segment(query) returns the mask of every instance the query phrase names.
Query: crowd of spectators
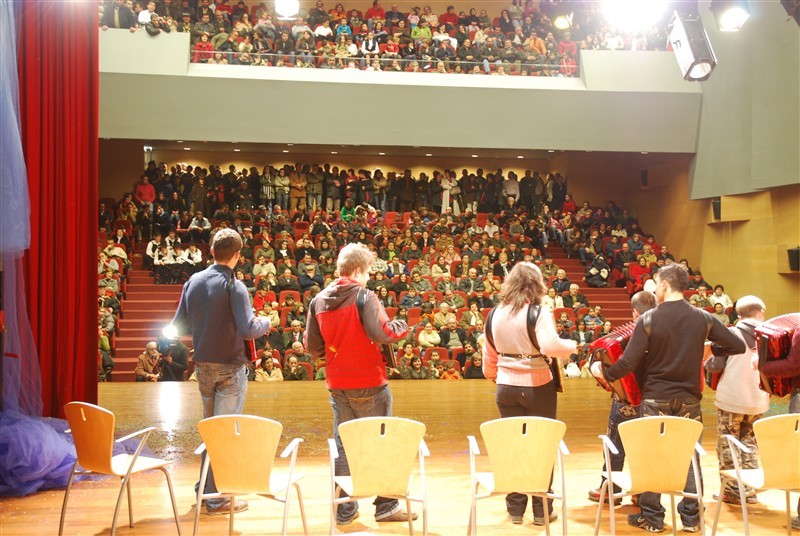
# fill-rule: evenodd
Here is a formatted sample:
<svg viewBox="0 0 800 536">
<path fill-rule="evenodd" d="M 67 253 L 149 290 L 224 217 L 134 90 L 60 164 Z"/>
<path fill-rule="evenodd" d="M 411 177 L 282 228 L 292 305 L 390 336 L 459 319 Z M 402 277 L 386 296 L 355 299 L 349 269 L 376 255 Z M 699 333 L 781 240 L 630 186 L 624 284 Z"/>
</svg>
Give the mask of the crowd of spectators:
<svg viewBox="0 0 800 536">
<path fill-rule="evenodd" d="M 102 5 L 101 27 L 108 28 L 142 29 L 151 35 L 175 31 L 191 34 L 191 61 L 200 63 L 360 70 L 577 77 L 580 50 L 663 50 L 666 45 L 666 29 L 664 23 L 639 34 L 622 34 L 605 20 L 599 1 L 570 2 L 573 15 L 569 27 L 560 30 L 554 23 L 556 12 L 564 2 L 551 1 L 515 0 L 497 12 L 451 5 L 441 14 L 433 13 L 429 6 L 415 7 L 410 12 L 399 12 L 397 5 L 384 6 L 377 0 L 366 6 L 345 6 L 339 2 L 330 10 L 319 0 L 311 10 L 302 9 L 296 18 L 288 22 L 277 17 L 270 2 L 231 5 L 230 0 L 159 0 L 113 0 Z"/>
<path fill-rule="evenodd" d="M 676 260 L 669 248 L 641 230 L 636 215 L 609 200 L 604 207 L 592 207 L 587 200 L 578 206 L 568 191 L 568 179 L 561 174 L 526 170 L 521 178 L 511 170 L 443 170 L 413 177 L 410 170 L 384 173 L 380 170 L 339 169 L 335 166 L 302 164 L 246 169 L 161 164 L 149 162 L 132 192 L 119 201 L 102 200 L 99 212 L 101 250 L 98 267 L 101 327 L 110 335 L 114 330 L 114 315 L 134 241 L 146 243 L 143 262 L 161 284 L 179 283 L 208 264 L 207 243 L 217 228 L 232 228 L 241 233 L 244 246 L 235 275 L 249 289 L 256 314 L 269 317 L 274 328 L 256 343 L 260 356 L 276 358 L 275 368 L 254 367 L 253 378 L 261 381 L 324 378 L 324 363 L 312 362 L 302 346 L 308 302 L 336 277 L 337 251 L 349 242 L 363 242 L 377 254 L 368 287 L 376 293 L 390 315 L 406 319 L 412 329 L 398 352 L 398 365 L 388 371 L 391 378 L 479 378 L 474 360 L 479 359 L 485 314 L 497 303 L 501 282 L 516 262 L 527 261 L 538 264 L 550 287 L 543 303 L 554 311 L 559 335 L 577 340 L 581 350 L 572 358 L 579 363 L 590 341 L 614 329 L 603 315 L 602 304 L 589 302 L 582 288 L 620 286 L 632 294 L 644 288 L 659 268 Z M 711 288 L 698 270 L 691 270 L 691 304 L 707 308 L 730 323 L 733 304 L 721 285 Z M 557 248 L 581 262 L 586 273 L 573 282 L 550 254 Z M 425 372 L 416 372 L 414 356 L 419 357 Z M 298 362 L 287 372 L 288 359 L 291 354 Z M 448 373 L 448 361 L 454 361 L 454 373 Z"/>
</svg>

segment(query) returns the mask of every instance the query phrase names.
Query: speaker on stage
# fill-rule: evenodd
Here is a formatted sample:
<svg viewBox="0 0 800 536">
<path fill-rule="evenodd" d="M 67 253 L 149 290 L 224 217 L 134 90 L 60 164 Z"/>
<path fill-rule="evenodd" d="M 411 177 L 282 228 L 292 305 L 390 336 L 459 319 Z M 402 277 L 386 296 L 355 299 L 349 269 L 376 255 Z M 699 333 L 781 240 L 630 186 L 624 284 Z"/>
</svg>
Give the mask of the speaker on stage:
<svg viewBox="0 0 800 536">
<path fill-rule="evenodd" d="M 643 169 L 640 173 L 641 186 L 643 189 L 648 187 L 648 182 L 649 178 L 647 169 Z"/>
<path fill-rule="evenodd" d="M 711 203 L 713 212 L 713 217 L 715 221 L 721 220 L 721 197 L 715 197 L 711 199 Z"/>
<path fill-rule="evenodd" d="M 787 252 L 788 256 L 789 268 L 792 271 L 800 271 L 800 246 L 788 249 Z"/>
</svg>

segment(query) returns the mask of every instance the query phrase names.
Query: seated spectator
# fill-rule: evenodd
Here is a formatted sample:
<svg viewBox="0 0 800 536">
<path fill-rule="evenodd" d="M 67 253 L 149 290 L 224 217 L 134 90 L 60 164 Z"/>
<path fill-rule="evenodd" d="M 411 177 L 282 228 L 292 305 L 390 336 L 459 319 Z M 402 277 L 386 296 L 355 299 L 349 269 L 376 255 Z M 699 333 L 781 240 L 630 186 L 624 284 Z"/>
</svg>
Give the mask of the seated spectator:
<svg viewBox="0 0 800 536">
<path fill-rule="evenodd" d="M 439 379 L 446 380 L 462 380 L 461 374 L 455 369 L 455 363 L 449 360 L 444 366 L 444 372 L 441 373 Z"/>
<path fill-rule="evenodd" d="M 441 336 L 436 330 L 431 322 L 425 324 L 423 330 L 419 334 L 418 339 L 419 347 L 425 349 L 423 348 L 437 347 L 441 342 Z"/>
<path fill-rule="evenodd" d="M 467 359 L 467 365 L 464 371 L 463 379 L 485 379 L 485 376 L 482 370 L 482 355 L 473 352 Z"/>
<path fill-rule="evenodd" d="M 389 288 L 386 286 L 379 286 L 377 292 L 378 298 L 381 303 L 384 307 L 396 307 L 397 304 L 394 299 L 389 292 Z"/>
<path fill-rule="evenodd" d="M 300 321 L 296 320 L 290 323 L 290 329 L 285 331 L 282 336 L 284 348 L 288 349 L 292 348 L 292 344 L 299 341 L 302 345 L 303 339 L 303 325 Z"/>
<path fill-rule="evenodd" d="M 561 295 L 565 292 L 569 290 L 572 284 L 566 276 L 566 271 L 562 269 L 559 269 L 556 274 L 556 279 L 553 280 L 551 287 L 555 289 L 557 295 Z"/>
<path fill-rule="evenodd" d="M 433 316 L 433 324 L 436 329 L 440 329 L 447 325 L 448 319 L 452 312 L 451 307 L 448 303 L 442 301 L 439 305 L 439 310 Z"/>
<path fill-rule="evenodd" d="M 718 284 L 714 286 L 714 291 L 709 297 L 709 301 L 714 305 L 721 304 L 724 309 L 733 308 L 733 303 L 730 297 L 726 294 L 725 294 L 723 285 Z"/>
<path fill-rule="evenodd" d="M 689 300 L 692 305 L 696 307 L 701 308 L 712 307 L 713 305 L 712 301 L 710 300 L 707 292 L 707 288 L 703 285 L 702 285 L 697 288 L 697 293 L 691 296 Z"/>
<path fill-rule="evenodd" d="M 605 323 L 601 316 L 598 315 L 595 307 L 590 306 L 586 315 L 582 319 L 588 329 L 592 329 L 596 327 L 601 326 Z"/>
<path fill-rule="evenodd" d="M 728 315 L 725 313 L 725 309 L 722 303 L 718 302 L 714 305 L 714 311 L 712 315 L 725 325 L 728 325 L 730 322 Z"/>
<path fill-rule="evenodd" d="M 319 365 L 317 364 L 310 354 L 307 353 L 302 342 L 293 342 L 291 348 L 287 352 L 285 358 L 288 361 L 290 357 L 295 357 L 298 362 L 303 362 L 311 364 L 315 373 Z M 324 360 L 322 360 L 320 364 L 324 367 Z"/>
<path fill-rule="evenodd" d="M 577 363 L 586 356 L 586 352 L 590 343 L 594 340 L 594 335 L 593 331 L 587 330 L 587 327 L 583 319 L 577 323 L 577 329 L 571 333 L 571 339 L 577 342 L 577 353 L 571 356 L 572 361 Z"/>
<path fill-rule="evenodd" d="M 135 370 L 136 382 L 155 382 L 159 381 L 161 364 L 161 357 L 158 351 L 158 346 L 155 340 L 147 343 L 145 350 L 138 358 L 137 364 Z"/>
<path fill-rule="evenodd" d="M 563 300 L 564 302 L 564 306 L 571 308 L 576 311 L 582 307 L 589 307 L 589 302 L 585 295 L 579 292 L 579 285 L 572 283 L 569 288 L 569 292 Z"/>
<path fill-rule="evenodd" d="M 599 288 L 609 287 L 610 285 L 608 281 L 611 274 L 611 269 L 605 259 L 602 255 L 598 255 L 590 264 L 586 271 L 585 280 L 590 287 Z"/>
<path fill-rule="evenodd" d="M 277 367 L 274 359 L 270 355 L 265 354 L 255 372 L 255 382 L 269 382 L 282 381 L 284 380 L 282 371 Z"/>
<path fill-rule="evenodd" d="M 431 374 L 429 369 L 422 366 L 422 361 L 421 357 L 415 355 L 411 360 L 410 364 L 403 372 L 403 379 L 412 380 L 426 380 L 431 379 Z"/>
<path fill-rule="evenodd" d="M 313 265 L 309 265 L 305 268 L 305 272 L 299 277 L 298 281 L 301 293 L 309 290 L 315 286 L 321 288 L 325 286 L 321 275 L 317 273 Z"/>
<path fill-rule="evenodd" d="M 542 305 L 546 305 L 552 309 L 562 308 L 564 305 L 562 296 L 557 294 L 555 288 L 549 287 L 547 295 L 542 298 Z"/>
<path fill-rule="evenodd" d="M 292 355 L 288 358 L 286 365 L 283 370 L 283 381 L 305 381 L 310 379 L 306 368 L 298 364 L 298 360 L 296 356 Z"/>
</svg>

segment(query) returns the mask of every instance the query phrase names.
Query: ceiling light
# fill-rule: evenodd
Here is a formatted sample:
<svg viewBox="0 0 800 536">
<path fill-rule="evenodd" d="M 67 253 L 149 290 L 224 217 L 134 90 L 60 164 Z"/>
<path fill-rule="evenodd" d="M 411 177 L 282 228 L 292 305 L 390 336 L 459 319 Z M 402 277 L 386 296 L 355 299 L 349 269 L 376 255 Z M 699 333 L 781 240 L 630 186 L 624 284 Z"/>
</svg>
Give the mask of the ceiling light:
<svg viewBox="0 0 800 536">
<path fill-rule="evenodd" d="M 714 15 L 718 29 L 723 32 L 738 32 L 750 16 L 750 11 L 746 0 L 712 0 L 710 9 Z"/>
<path fill-rule="evenodd" d="M 177 143 L 183 144 L 185 142 L 182 140 L 178 140 Z"/>
<path fill-rule="evenodd" d="M 296 17 L 299 11 L 299 0 L 275 0 L 275 12 L 283 19 L 290 19 Z"/>
<path fill-rule="evenodd" d="M 425 156 L 427 157 L 431 157 L 432 155 L 431 153 L 427 153 Z"/>
<path fill-rule="evenodd" d="M 379 152 L 378 154 L 381 156 L 385 156 L 386 153 L 384 152 Z"/>
<path fill-rule="evenodd" d="M 646 31 L 659 22 L 666 12 L 668 2 L 664 0 L 603 0 L 603 11 L 609 24 L 624 31 L 634 32 L 639 31 Z"/>
<path fill-rule="evenodd" d="M 476 154 L 470 155 L 474 158 L 476 158 L 479 156 Z"/>
<path fill-rule="evenodd" d="M 239 152 L 242 150 L 237 148 L 233 150 L 235 151 L 233 152 Z"/>
<path fill-rule="evenodd" d="M 339 153 L 336 151 L 331 151 L 332 156 L 333 155 L 337 155 Z"/>
<path fill-rule="evenodd" d="M 289 150 L 284 150 L 281 152 L 285 153 L 289 153 Z"/>
<path fill-rule="evenodd" d="M 553 24 L 555 28 L 563 31 L 568 29 L 572 26 L 573 12 L 568 14 L 560 15 L 554 19 Z"/>
<path fill-rule="evenodd" d="M 548 153 L 553 153 L 556 151 L 554 150 L 548 150 Z"/>
<path fill-rule="evenodd" d="M 286 145 L 290 147 L 292 146 L 295 145 L 290 143 Z"/>
<path fill-rule="evenodd" d="M 152 146 L 149 146 L 146 145 L 142 147 L 145 152 L 152 152 L 153 149 Z"/>
<path fill-rule="evenodd" d="M 643 151 L 639 154 L 646 155 L 650 153 L 646 151 Z"/>
<path fill-rule="evenodd" d="M 522 159 L 525 157 L 522 155 L 518 155 L 517 157 L 518 159 Z"/>
<path fill-rule="evenodd" d="M 189 151 L 192 149 L 188 147 L 184 147 L 184 150 Z"/>
</svg>

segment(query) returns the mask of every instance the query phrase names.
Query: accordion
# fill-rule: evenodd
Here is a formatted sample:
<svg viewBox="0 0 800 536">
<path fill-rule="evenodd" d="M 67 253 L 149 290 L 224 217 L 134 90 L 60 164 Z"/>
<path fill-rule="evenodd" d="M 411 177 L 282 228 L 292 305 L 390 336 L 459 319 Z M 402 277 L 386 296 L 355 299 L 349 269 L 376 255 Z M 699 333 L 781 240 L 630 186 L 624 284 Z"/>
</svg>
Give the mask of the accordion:
<svg viewBox="0 0 800 536">
<path fill-rule="evenodd" d="M 775 378 L 767 377 L 762 370 L 766 361 L 786 359 L 790 351 L 792 338 L 795 332 L 800 326 L 800 313 L 793 313 L 776 317 L 766 321 L 755 329 L 759 360 L 759 369 L 761 373 L 761 388 L 772 395 L 783 397 L 790 395 L 795 388 L 800 387 L 800 381 L 799 377 L 781 378 Z"/>
<path fill-rule="evenodd" d="M 596 361 L 601 362 L 604 367 L 610 366 L 621 358 L 633 332 L 636 322 L 628 322 L 605 336 L 592 342 L 589 348 L 589 366 Z M 620 379 L 613 382 L 608 382 L 604 379 L 596 378 L 599 385 L 606 390 L 612 392 L 623 402 L 633 405 L 639 405 L 642 399 L 641 390 L 635 376 L 631 373 Z"/>
</svg>

